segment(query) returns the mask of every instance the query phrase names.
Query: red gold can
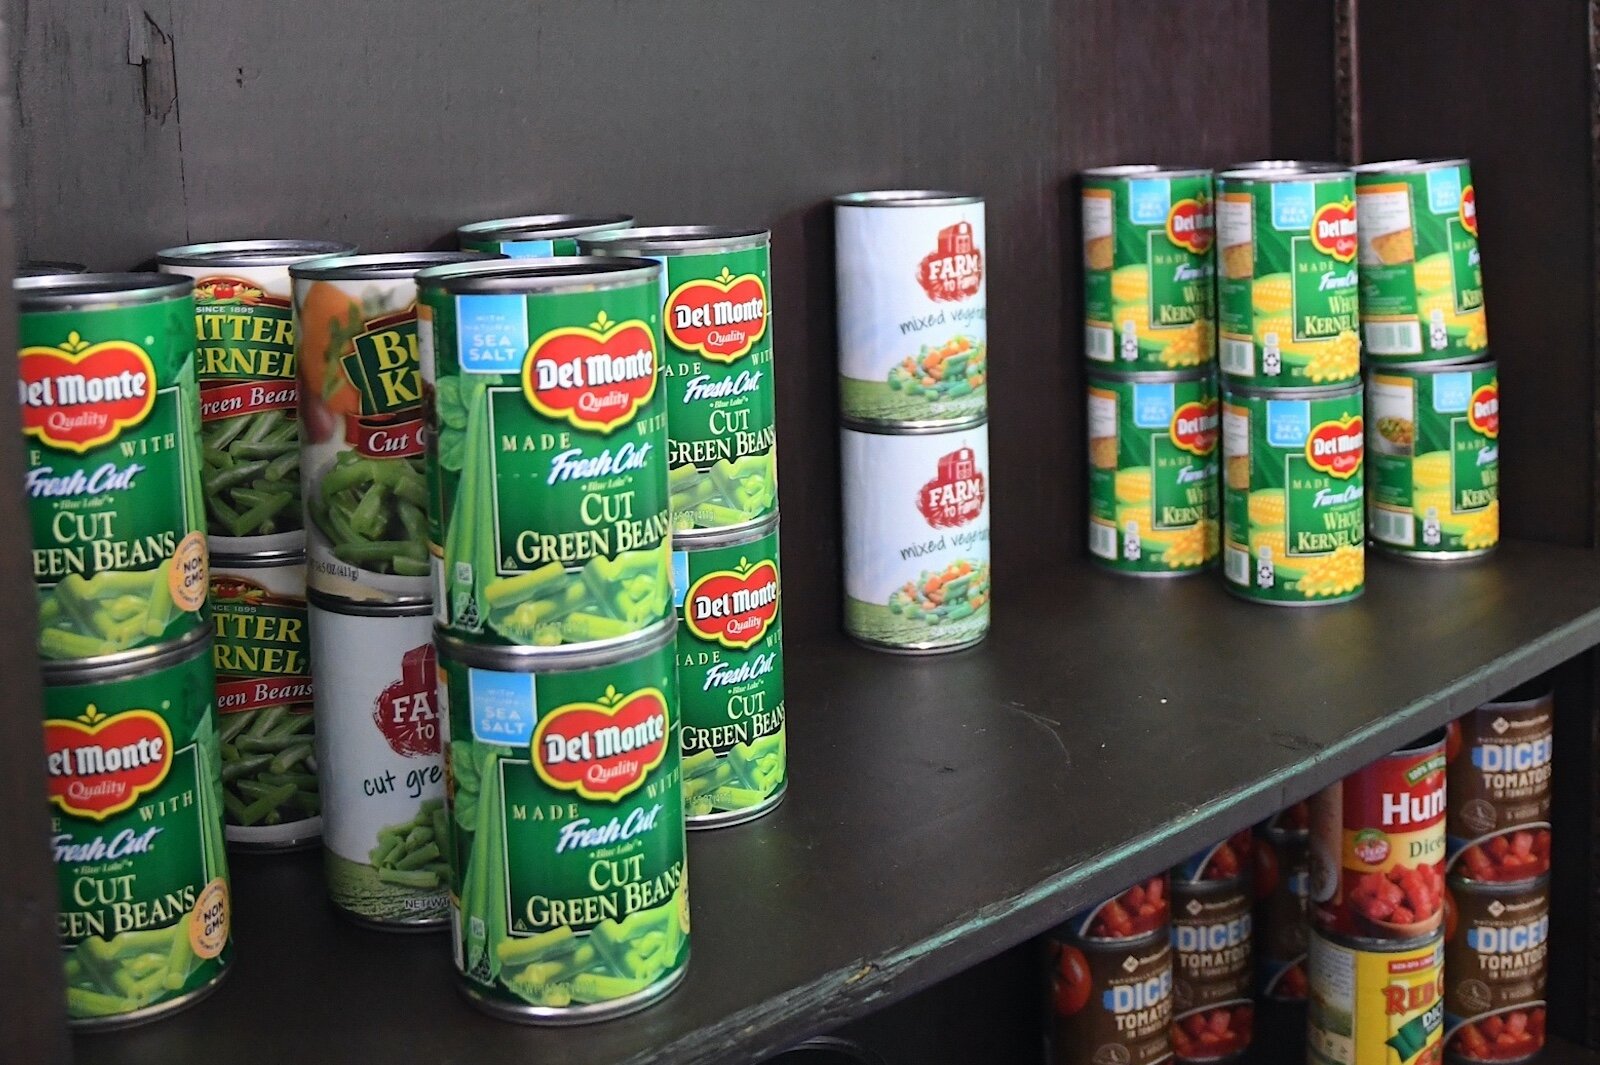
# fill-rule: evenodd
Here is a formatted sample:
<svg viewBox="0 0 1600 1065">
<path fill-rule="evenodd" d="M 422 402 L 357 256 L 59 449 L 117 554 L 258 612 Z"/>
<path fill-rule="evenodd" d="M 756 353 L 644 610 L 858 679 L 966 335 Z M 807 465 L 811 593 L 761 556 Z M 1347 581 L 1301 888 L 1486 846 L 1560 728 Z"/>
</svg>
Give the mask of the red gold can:
<svg viewBox="0 0 1600 1065">
<path fill-rule="evenodd" d="M 1234 879 L 1250 873 L 1253 836 L 1251 829 L 1246 828 L 1192 855 L 1172 868 L 1172 879 L 1174 887 L 1185 884 L 1199 884 Z"/>
</svg>

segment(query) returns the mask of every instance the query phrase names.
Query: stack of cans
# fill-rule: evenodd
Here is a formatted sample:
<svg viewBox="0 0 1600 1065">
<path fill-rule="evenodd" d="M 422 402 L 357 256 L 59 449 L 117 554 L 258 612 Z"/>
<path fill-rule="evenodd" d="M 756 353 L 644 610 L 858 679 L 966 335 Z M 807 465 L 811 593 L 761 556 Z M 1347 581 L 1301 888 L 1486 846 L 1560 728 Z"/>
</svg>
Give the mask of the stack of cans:
<svg viewBox="0 0 1600 1065">
<path fill-rule="evenodd" d="M 229 877 L 222 829 L 224 805 L 206 602 L 208 556 L 201 482 L 200 403 L 196 380 L 193 282 L 184 276 L 79 273 L 18 279 L 13 286 L 19 309 L 18 379 L 39 620 L 38 651 L 44 674 L 44 741 L 54 856 L 59 880 L 58 923 L 70 1022 L 79 1027 L 109 1027 L 142 1022 L 194 1002 L 215 986 L 231 962 Z"/>
<path fill-rule="evenodd" d="M 1309 807 L 1305 801 L 1292 805 L 1256 827 L 1254 844 L 1255 852 L 1256 931 L 1255 948 L 1258 993 L 1264 1001 L 1284 1003 L 1305 1003 L 1307 992 L 1306 958 L 1308 949 Z"/>
<path fill-rule="evenodd" d="M 1254 1024 L 1253 912 L 1254 898 L 1253 835 L 1248 828 L 1192 856 L 1172 870 L 1173 974 L 1171 1041 L 1173 1059 L 1182 1062 L 1221 1062 L 1239 1057 L 1251 1046 Z"/>
<path fill-rule="evenodd" d="M 984 204 L 980 197 L 947 192 L 891 191 L 848 194 L 835 198 L 844 566 L 844 628 L 852 638 L 877 649 L 910 654 L 952 651 L 977 643 L 988 633 L 991 599 L 987 414 L 987 344 Z"/>
</svg>

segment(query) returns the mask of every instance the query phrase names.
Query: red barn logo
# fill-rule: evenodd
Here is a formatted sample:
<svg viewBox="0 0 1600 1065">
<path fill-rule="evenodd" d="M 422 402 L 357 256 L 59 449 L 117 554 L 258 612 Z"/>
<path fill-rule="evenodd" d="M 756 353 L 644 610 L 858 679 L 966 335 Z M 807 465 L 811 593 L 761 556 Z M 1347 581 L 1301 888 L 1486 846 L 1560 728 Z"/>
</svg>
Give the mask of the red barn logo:
<svg viewBox="0 0 1600 1065">
<path fill-rule="evenodd" d="M 578 429 L 608 432 L 628 422 L 653 397 L 657 382 L 657 346 L 654 331 L 641 319 L 614 323 L 602 311 L 589 327 L 563 327 L 546 332 L 529 348 L 523 369 L 523 393 L 535 410 L 549 418 L 565 420 Z"/>
<path fill-rule="evenodd" d="M 153 409 L 158 387 L 154 366 L 145 350 L 131 343 L 116 340 L 89 345 L 74 330 L 61 347 L 31 346 L 20 349 L 18 360 L 18 388 L 23 432 L 49 446 L 81 454 L 116 438 L 123 429 L 139 425 Z"/>
<path fill-rule="evenodd" d="M 1347 416 L 1337 421 L 1323 422 L 1313 429 L 1306 441 L 1305 452 L 1308 463 L 1314 469 L 1340 479 L 1348 479 L 1361 467 L 1364 451 L 1364 418 Z"/>
<path fill-rule="evenodd" d="M 973 520 L 982 512 L 985 501 L 985 481 L 983 473 L 977 466 L 975 454 L 971 448 L 961 448 L 940 458 L 937 465 L 938 474 L 919 489 L 917 506 L 930 526 L 937 528 L 957 527 Z"/>
<path fill-rule="evenodd" d="M 667 702 L 659 689 L 643 688 L 624 697 L 610 686 L 599 702 L 566 704 L 547 715 L 538 722 L 531 744 L 532 763 L 538 776 L 553 788 L 575 791 L 584 799 L 617 801 L 639 787 L 664 758 L 669 742 Z"/>
<path fill-rule="evenodd" d="M 1203 254 L 1210 249 L 1214 238 L 1214 217 L 1211 202 L 1203 198 L 1184 198 L 1173 205 L 1167 217 L 1166 234 L 1171 243 L 1194 254 Z"/>
<path fill-rule="evenodd" d="M 1352 262 L 1358 247 L 1356 210 L 1354 206 L 1348 199 L 1339 203 L 1327 204 L 1318 209 L 1313 217 L 1310 236 L 1313 247 L 1320 252 L 1344 263 Z"/>
<path fill-rule="evenodd" d="M 768 301 L 765 283 L 755 274 L 733 276 L 725 266 L 718 277 L 691 280 L 677 287 L 667 299 L 665 307 L 665 326 L 668 338 L 679 348 L 696 352 L 713 361 L 729 364 L 747 354 L 766 333 L 768 324 Z"/>
<path fill-rule="evenodd" d="M 1169 435 L 1175 447 L 1198 456 L 1208 456 L 1215 448 L 1218 439 L 1220 422 L 1218 401 L 1213 399 L 1204 403 L 1191 401 L 1180 406 L 1174 413 L 1169 429 Z"/>
<path fill-rule="evenodd" d="M 921 260 L 918 269 L 918 281 L 930 300 L 945 302 L 961 301 L 976 295 L 982 286 L 983 268 L 982 251 L 976 246 L 971 223 L 963 221 L 941 229 L 937 235 L 936 249 Z"/>
<path fill-rule="evenodd" d="M 98 821 L 130 808 L 140 796 L 160 786 L 169 774 L 172 758 L 172 735 L 165 721 L 153 711 L 138 709 L 103 716 L 92 703 L 74 720 L 46 720 L 44 733 L 49 800 L 65 813 Z"/>
<path fill-rule="evenodd" d="M 689 590 L 685 598 L 685 620 L 692 633 L 701 639 L 734 649 L 747 649 L 763 638 L 778 615 L 778 572 L 773 562 L 765 559 L 753 566 L 742 559 L 737 571 L 718 571 L 701 577 Z"/>
<path fill-rule="evenodd" d="M 392 750 L 404 757 L 436 756 L 440 750 L 440 733 L 435 699 L 436 653 L 432 643 L 406 650 L 401 661 L 401 676 L 382 690 L 374 702 L 372 718 Z"/>
<path fill-rule="evenodd" d="M 1468 414 L 1469 425 L 1477 432 L 1491 439 L 1497 438 L 1499 426 L 1498 401 L 1498 386 L 1496 381 L 1478 388 L 1472 396 Z"/>
</svg>

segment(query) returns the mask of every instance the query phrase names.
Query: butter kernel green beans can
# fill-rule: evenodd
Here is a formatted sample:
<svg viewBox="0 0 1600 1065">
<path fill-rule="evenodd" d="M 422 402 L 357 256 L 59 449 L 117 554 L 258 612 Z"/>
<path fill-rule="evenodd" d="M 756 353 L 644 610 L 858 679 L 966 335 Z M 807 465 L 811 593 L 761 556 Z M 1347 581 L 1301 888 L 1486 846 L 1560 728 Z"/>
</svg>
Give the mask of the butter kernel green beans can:
<svg viewBox="0 0 1600 1065">
<path fill-rule="evenodd" d="M 455 960 L 467 997 L 490 1014 L 531 1023 L 570 1024 L 627 1014 L 654 1001 L 681 981 L 688 961 L 690 925 L 672 631 L 668 627 L 625 660 L 562 671 L 513 672 L 495 668 L 499 661 L 442 633 L 439 637 L 439 688 L 448 718 L 449 807 L 454 826 L 452 924 Z"/>
<path fill-rule="evenodd" d="M 317 770 L 325 798 L 323 821 L 324 868 L 330 899 L 341 914 L 359 924 L 398 932 L 442 927 L 448 919 L 451 834 L 445 805 L 444 726 L 436 689 L 437 664 L 429 605 L 351 603 L 312 591 L 310 605 L 313 659 L 317 670 Z"/>
<path fill-rule="evenodd" d="M 678 610 L 676 649 L 682 721 L 683 785 L 689 828 L 708 828 L 741 823 L 759 817 L 779 804 L 786 789 L 786 727 L 777 518 L 762 527 L 710 542 L 678 543 L 674 555 L 674 589 Z"/>
<path fill-rule="evenodd" d="M 462 250 L 491 253 L 512 258 L 545 258 L 577 255 L 579 239 L 595 234 L 624 229 L 633 225 L 634 219 L 628 215 L 539 214 L 495 219 L 466 224 L 457 229 L 458 243 Z"/>
<path fill-rule="evenodd" d="M 196 304 L 194 321 L 201 406 L 207 525 L 213 551 L 233 555 L 303 549 L 295 361 L 289 265 L 307 258 L 352 252 L 353 246 L 326 240 L 244 240 L 191 245 L 163 250 L 155 256 L 162 271 L 193 277 Z"/>
<path fill-rule="evenodd" d="M 490 258 L 470 251 L 328 256 L 291 266 L 300 416 L 300 473 L 304 498 L 309 587 L 348 599 L 384 602 L 426 602 L 430 596 L 423 407 L 417 348 L 416 272 L 427 267 Z"/>
<path fill-rule="evenodd" d="M 44 692 L 44 748 L 52 848 L 59 886 L 58 925 L 69 1021 L 76 1028 L 112 1028 L 145 1022 L 197 1001 L 215 987 L 231 963 L 231 904 L 224 837 L 219 745 L 213 710 L 212 651 L 203 631 L 182 645 L 129 666 L 94 667 L 46 684 Z"/>
<path fill-rule="evenodd" d="M 194 360 L 192 283 L 158 274 L 75 274 L 20 279 L 13 284 L 19 308 L 18 393 L 26 462 L 25 484 L 32 535 L 31 560 L 39 606 L 38 653 L 48 667 L 132 661 L 203 629 L 208 560 L 200 479 L 199 406 Z"/>
<path fill-rule="evenodd" d="M 618 230 L 585 237 L 578 242 L 585 254 L 637 256 L 662 262 L 661 300 L 664 337 L 662 376 L 667 399 L 670 502 L 675 539 L 682 543 L 725 530 L 753 527 L 777 512 L 776 438 L 770 293 L 770 234 L 765 230 L 685 226 Z"/>
<path fill-rule="evenodd" d="M 456 264 L 420 272 L 419 349 L 428 412 L 435 617 L 445 633 L 512 657 L 611 656 L 670 627 L 672 618 L 665 397 L 660 381 L 660 264 L 632 258 L 574 258 Z"/>
<path fill-rule="evenodd" d="M 307 618 L 304 557 L 296 554 L 218 560 L 211 573 L 211 615 L 226 836 L 236 850 L 276 850 L 315 845 L 321 831 L 321 807 L 314 751 L 315 734 Z"/>
</svg>

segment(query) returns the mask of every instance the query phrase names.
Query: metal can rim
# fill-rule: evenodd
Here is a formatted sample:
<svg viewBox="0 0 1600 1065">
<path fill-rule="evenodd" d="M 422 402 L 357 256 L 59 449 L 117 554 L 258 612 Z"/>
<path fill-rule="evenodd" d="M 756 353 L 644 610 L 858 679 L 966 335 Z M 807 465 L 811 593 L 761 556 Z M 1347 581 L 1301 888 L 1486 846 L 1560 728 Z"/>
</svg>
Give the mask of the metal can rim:
<svg viewBox="0 0 1600 1065">
<path fill-rule="evenodd" d="M 1249 903 L 1253 901 L 1250 885 L 1252 872 L 1241 872 L 1227 878 L 1194 880 L 1180 878 L 1175 871 L 1171 877 L 1171 890 L 1174 896 L 1179 892 L 1196 897 L 1219 896 L 1234 892 L 1241 893 Z M 1171 919 L 1176 923 L 1179 918 L 1175 908 Z"/>
<path fill-rule="evenodd" d="M 1311 400 L 1339 398 L 1362 395 L 1363 382 L 1358 378 L 1345 384 L 1316 387 L 1274 388 L 1231 384 L 1225 375 L 1221 382 L 1221 390 L 1224 396 L 1240 396 L 1245 398 L 1291 400 Z"/>
<path fill-rule="evenodd" d="M 12 287 L 21 311 L 66 311 L 110 305 L 132 306 L 157 303 L 187 295 L 193 290 L 193 280 L 187 276 L 153 272 L 109 272 L 103 273 L 49 274 L 14 278 Z"/>
<path fill-rule="evenodd" d="M 1163 179 L 1172 178 L 1212 176 L 1214 172 L 1211 168 L 1183 166 L 1173 167 L 1147 163 L 1143 164 L 1121 164 L 1089 168 L 1081 171 L 1081 176 L 1086 179 L 1117 179 L 1133 177 L 1143 177 Z"/>
<path fill-rule="evenodd" d="M 680 534 L 673 534 L 672 550 L 692 552 L 715 549 L 755 542 L 777 533 L 779 529 L 780 515 L 777 510 L 754 525 L 722 529 L 697 530 L 708 535 L 685 538 Z"/>
<path fill-rule="evenodd" d="M 1374 376 L 1386 372 L 1399 371 L 1422 375 L 1437 373 L 1472 371 L 1482 368 L 1497 368 L 1497 362 L 1494 357 L 1485 355 L 1473 355 L 1455 359 L 1390 363 L 1369 361 L 1365 369 L 1365 377 L 1369 380 Z"/>
<path fill-rule="evenodd" d="M 1437 157 L 1439 158 L 1405 158 L 1365 163 L 1352 165 L 1349 169 L 1359 177 L 1369 175 L 1422 173 L 1448 167 L 1470 167 L 1470 160 L 1464 157 L 1452 158 Z"/>
<path fill-rule="evenodd" d="M 578 244 L 581 252 L 646 257 L 654 255 L 670 256 L 732 252 L 770 247 L 771 233 L 768 229 L 699 225 L 638 227 L 602 231 L 578 237 Z"/>
<path fill-rule="evenodd" d="M 1091 381 L 1104 380 L 1130 384 L 1212 380 L 1216 382 L 1216 375 L 1210 368 L 1204 367 L 1180 370 L 1138 371 L 1123 371 L 1089 367 L 1086 371 L 1086 378 Z"/>
<path fill-rule="evenodd" d="M 1047 935 L 1056 941 L 1069 943 L 1087 951 L 1109 954 L 1125 950 L 1138 950 L 1165 941 L 1171 950 L 1171 929 L 1165 924 L 1138 936 L 1114 939 L 1092 938 L 1079 935 L 1072 927 L 1070 921 L 1051 930 Z"/>
<path fill-rule="evenodd" d="M 947 190 L 925 189 L 890 189 L 854 192 L 835 195 L 832 201 L 836 207 L 879 208 L 909 208 L 984 204 L 983 195 Z"/>
<path fill-rule="evenodd" d="M 437 626 L 434 635 L 437 648 L 468 667 L 508 673 L 564 673 L 579 672 L 635 662 L 672 645 L 676 638 L 677 620 L 674 613 L 661 622 L 657 631 L 643 630 L 647 636 L 624 644 L 590 648 L 581 645 L 571 648 L 541 648 L 522 646 L 472 644 Z"/>
<path fill-rule="evenodd" d="M 210 652 L 212 631 L 206 626 L 198 626 L 177 639 L 148 648 L 139 649 L 142 653 L 131 659 L 97 663 L 80 661 L 41 662 L 41 673 L 46 686 L 52 688 L 111 683 L 131 680 L 181 665 Z"/>
<path fill-rule="evenodd" d="M 547 213 L 497 218 L 464 224 L 455 229 L 458 240 L 486 239 L 491 240 L 515 240 L 519 238 L 543 239 L 579 236 L 609 228 L 632 226 L 635 217 L 627 214 L 601 215 L 589 215 L 578 213 Z"/>
<path fill-rule="evenodd" d="M 290 266 L 290 276 L 297 280 L 363 280 L 408 279 L 424 268 L 465 262 L 492 261 L 506 258 L 495 253 L 468 251 L 419 251 L 323 256 L 298 262 Z"/>
<path fill-rule="evenodd" d="M 229 569 L 256 569 L 277 568 L 297 564 L 304 564 L 306 560 L 306 553 L 298 548 L 288 550 L 254 553 L 246 555 L 226 554 L 212 554 L 209 559 L 209 567 L 212 572 Z"/>
<path fill-rule="evenodd" d="M 1481 881 L 1461 878 L 1458 874 L 1451 873 L 1447 877 L 1446 886 L 1453 893 L 1459 892 L 1463 894 L 1487 896 L 1507 896 L 1542 891 L 1546 894 L 1547 902 L 1551 883 L 1552 874 L 1549 870 L 1534 877 L 1515 881 Z"/>
<path fill-rule="evenodd" d="M 1410 755 L 1423 753 L 1433 748 L 1438 748 L 1442 750 L 1446 740 L 1446 727 L 1441 727 L 1430 730 L 1420 737 L 1413 741 L 1395 749 L 1377 760 L 1403 755 Z"/>
<path fill-rule="evenodd" d="M 574 256 L 570 257 L 513 258 L 452 264 L 427 268 L 414 275 L 419 289 L 436 289 L 452 295 L 489 294 L 516 294 L 531 295 L 554 292 L 603 291 L 657 281 L 662 270 L 661 263 L 645 259 L 599 256 Z"/>
<path fill-rule="evenodd" d="M 433 612 L 432 600 L 401 601 L 367 600 L 351 600 L 308 586 L 306 593 L 306 602 L 327 613 L 350 617 L 411 617 L 429 615 Z"/>
<path fill-rule="evenodd" d="M 156 253 L 156 261 L 163 266 L 185 266 L 194 267 L 217 266 L 255 267 L 286 266 L 305 259 L 354 253 L 357 249 L 354 244 L 329 240 L 285 239 L 245 239 L 192 244 L 167 248 Z"/>
<path fill-rule="evenodd" d="M 1442 952 L 1445 942 L 1443 925 L 1423 937 L 1412 940 L 1366 940 L 1327 930 L 1312 922 L 1307 926 L 1312 938 L 1308 940 L 1308 951 L 1312 939 L 1319 939 L 1332 946 L 1360 953 L 1387 955 L 1417 952 L 1430 949 Z"/>
<path fill-rule="evenodd" d="M 880 423 L 844 417 L 840 418 L 840 429 L 881 436 L 917 436 L 940 435 L 965 431 L 982 426 L 986 427 L 989 419 L 987 413 L 956 421 L 935 423 Z"/>
<path fill-rule="evenodd" d="M 1347 165 L 1333 162 L 1276 159 L 1250 161 L 1234 164 L 1218 172 L 1217 176 L 1222 179 L 1251 182 L 1273 182 L 1299 180 L 1311 176 L 1348 176 L 1353 173 Z"/>
</svg>

